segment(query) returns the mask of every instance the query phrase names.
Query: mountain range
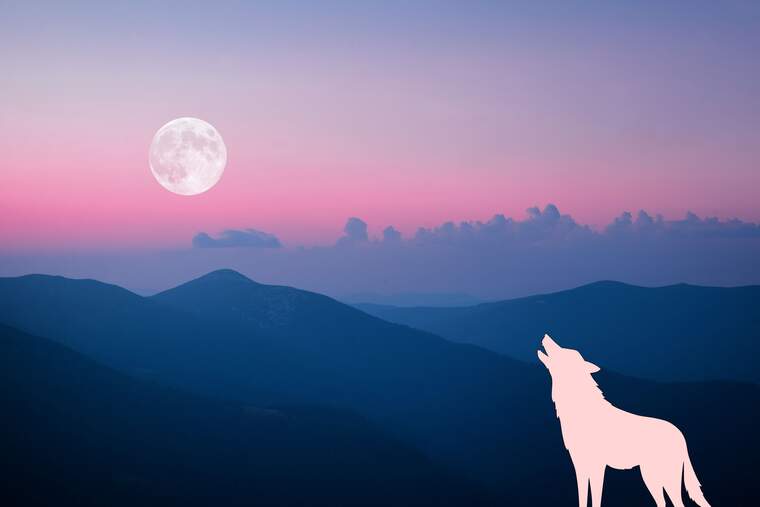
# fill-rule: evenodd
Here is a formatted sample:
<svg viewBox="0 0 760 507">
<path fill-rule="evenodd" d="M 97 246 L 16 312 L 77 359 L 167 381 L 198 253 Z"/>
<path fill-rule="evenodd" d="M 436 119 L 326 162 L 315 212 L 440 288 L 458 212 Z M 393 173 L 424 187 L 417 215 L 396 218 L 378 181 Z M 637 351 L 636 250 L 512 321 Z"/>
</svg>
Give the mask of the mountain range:
<svg viewBox="0 0 760 507">
<path fill-rule="evenodd" d="M 485 301 L 465 293 L 437 293 L 405 292 L 385 294 L 368 292 L 358 293 L 349 294 L 336 298 L 348 304 L 366 304 L 385 305 L 407 307 L 425 306 L 432 307 L 445 307 L 468 306 L 479 304 Z"/>
<path fill-rule="evenodd" d="M 564 448 L 551 397 L 549 376 L 540 367 L 472 345 L 450 342 L 434 334 L 382 320 L 322 295 L 287 287 L 259 284 L 231 270 L 220 270 L 148 298 L 100 282 L 38 275 L 0 279 L 0 321 L 21 331 L 60 343 L 126 378 L 221 403 L 285 411 L 274 407 L 307 406 L 340 413 L 377 429 L 376 442 L 397 441 L 398 450 L 426 458 L 426 462 L 409 461 L 424 476 L 454 474 L 450 492 L 433 490 L 422 481 L 419 489 L 395 503 L 422 504 L 440 494 L 464 506 L 508 502 L 515 505 L 556 505 L 574 499 L 576 488 L 571 464 Z M 655 383 L 604 371 L 595 376 L 610 401 L 624 409 L 671 420 L 683 430 L 706 495 L 714 504 L 737 504 L 760 493 L 750 473 L 760 447 L 760 438 L 753 430 L 760 406 L 760 390 L 756 384 L 736 382 Z M 638 472 L 609 472 L 604 495 L 612 505 L 640 505 L 650 501 Z M 348 484 L 338 469 L 323 470 L 334 489 Z M 394 477 L 390 461 L 376 461 L 377 477 Z M 220 426 L 207 428 L 210 436 L 220 432 L 232 441 L 246 438 L 246 431 L 226 434 Z M 25 369 L 29 375 L 45 376 L 45 363 Z M 320 460 L 306 454 L 302 461 L 321 468 Z M 556 332 L 555 337 L 565 346 L 572 338 Z M 254 428 L 249 431 L 266 435 L 266 428 Z M 337 430 L 343 426 L 337 421 L 327 426 Z M 114 400 L 123 395 L 115 393 L 104 398 Z M 71 379 L 83 377 L 74 369 Z M 72 414 L 84 410 L 74 404 Z M 583 353 L 593 359 L 594 349 Z M 23 429 L 23 416 L 16 423 Z"/>
<path fill-rule="evenodd" d="M 135 379 L 101 365 L 64 346 L 0 325 L 0 402 L 3 407 L 3 428 L 0 439 L 3 505 L 324 505 L 459 505 L 462 501 L 488 500 L 472 486 L 352 413 L 335 409 L 309 406 L 263 407 L 219 401 Z"/>
<path fill-rule="evenodd" d="M 405 308 L 362 304 L 356 306 L 366 312 L 384 319 L 430 332 L 454 341 L 473 344 L 522 360 L 534 362 L 538 336 L 548 333 L 559 338 L 563 345 L 581 350 L 589 359 L 620 373 L 663 381 L 728 379 L 760 383 L 760 370 L 753 359 L 760 353 L 760 286 L 725 288 L 695 286 L 683 284 L 654 288 L 639 287 L 616 282 L 598 282 L 567 291 L 470 306 L 443 309 L 428 307 Z"/>
</svg>

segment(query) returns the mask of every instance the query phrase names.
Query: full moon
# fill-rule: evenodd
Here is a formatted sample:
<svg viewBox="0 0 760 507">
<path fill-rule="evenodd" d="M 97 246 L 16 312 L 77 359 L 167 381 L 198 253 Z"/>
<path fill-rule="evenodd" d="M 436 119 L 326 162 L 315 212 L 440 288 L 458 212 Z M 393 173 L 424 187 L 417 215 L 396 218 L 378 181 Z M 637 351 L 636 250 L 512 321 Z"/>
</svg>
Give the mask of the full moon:
<svg viewBox="0 0 760 507">
<path fill-rule="evenodd" d="M 149 152 L 149 164 L 155 178 L 167 190 L 180 195 L 197 195 L 210 189 L 219 181 L 225 168 L 227 157 L 226 147 L 221 136 L 213 126 L 198 118 L 184 117 L 175 119 L 167 123 L 158 130 L 153 138 Z"/>
</svg>

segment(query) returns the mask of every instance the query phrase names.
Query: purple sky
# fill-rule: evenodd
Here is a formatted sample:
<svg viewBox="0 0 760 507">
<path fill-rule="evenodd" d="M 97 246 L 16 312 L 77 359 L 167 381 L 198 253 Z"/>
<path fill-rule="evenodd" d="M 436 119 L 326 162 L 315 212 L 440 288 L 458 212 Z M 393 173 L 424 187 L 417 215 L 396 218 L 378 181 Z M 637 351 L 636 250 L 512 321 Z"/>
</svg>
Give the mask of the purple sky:
<svg viewBox="0 0 760 507">
<path fill-rule="evenodd" d="M 98 274 L 146 291 L 190 275 L 204 267 L 235 263 L 268 279 L 300 283 L 336 293 L 354 291 L 346 284 L 285 276 L 299 263 L 331 250 L 348 216 L 361 217 L 373 238 L 392 225 L 410 243 L 419 227 L 433 229 L 449 221 L 487 220 L 498 213 L 524 221 L 526 208 L 552 203 L 603 238 L 605 227 L 625 210 L 662 214 L 668 222 L 682 220 L 688 211 L 722 220 L 760 221 L 760 8 L 759 2 L 575 2 L 438 2 L 274 2 L 266 6 L 243 2 L 203 3 L 9 2 L 0 17 L 0 149 L 4 154 L 0 194 L 0 274 L 34 271 Z M 226 140 L 229 164 L 217 187 L 194 198 L 171 194 L 157 184 L 147 165 L 148 144 L 159 126 L 179 116 L 196 116 L 212 123 Z M 248 232 L 249 245 L 234 259 L 229 249 L 192 247 L 192 239 L 203 232 L 211 241 L 226 230 L 243 231 L 250 229 L 272 235 L 281 248 L 254 248 L 265 236 Z M 757 264 L 728 275 L 723 267 L 700 273 L 675 270 L 657 275 L 667 280 L 697 279 L 719 283 L 757 283 Z M 476 284 L 479 275 L 467 282 L 419 280 L 419 289 L 464 290 L 483 296 L 538 290 L 543 284 L 513 290 Z M 171 255 L 188 256 L 181 274 L 159 260 Z M 406 290 L 410 274 L 405 282 L 366 284 L 372 290 Z M 139 259 L 147 274 L 139 276 L 116 259 Z M 576 266 L 576 276 L 564 284 L 606 275 L 601 271 L 582 276 Z M 469 260 L 490 255 L 472 243 Z M 221 242 L 242 237 L 230 232 Z"/>
</svg>

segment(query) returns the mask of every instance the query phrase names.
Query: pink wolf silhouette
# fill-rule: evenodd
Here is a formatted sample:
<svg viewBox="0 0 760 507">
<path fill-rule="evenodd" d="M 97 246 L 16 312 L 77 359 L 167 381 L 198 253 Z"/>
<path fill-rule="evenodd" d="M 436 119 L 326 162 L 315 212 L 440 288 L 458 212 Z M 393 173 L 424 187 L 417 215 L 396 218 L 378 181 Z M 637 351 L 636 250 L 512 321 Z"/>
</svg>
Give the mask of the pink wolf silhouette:
<svg viewBox="0 0 760 507">
<path fill-rule="evenodd" d="M 665 507 L 664 489 L 675 507 L 683 507 L 681 492 L 682 476 L 689 496 L 701 507 L 709 507 L 690 461 L 684 436 L 675 426 L 664 420 L 636 415 L 620 410 L 605 400 L 591 374 L 599 371 L 599 367 L 586 361 L 578 351 L 561 347 L 546 334 L 541 342 L 546 353 L 538 349 L 538 357 L 548 370 L 552 379 L 552 396 L 560 423 L 564 443 L 570 454 L 576 473 L 580 507 L 586 507 L 589 483 L 594 507 L 600 507 L 606 466 L 618 469 L 630 469 L 639 464 L 643 479 L 658 507 Z"/>
</svg>

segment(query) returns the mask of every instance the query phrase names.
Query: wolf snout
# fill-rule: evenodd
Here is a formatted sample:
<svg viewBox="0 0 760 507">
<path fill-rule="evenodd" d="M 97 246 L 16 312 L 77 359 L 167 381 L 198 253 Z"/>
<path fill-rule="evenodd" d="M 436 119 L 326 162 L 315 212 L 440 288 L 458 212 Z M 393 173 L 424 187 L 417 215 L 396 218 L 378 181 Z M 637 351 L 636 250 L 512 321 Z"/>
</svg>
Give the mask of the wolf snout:
<svg viewBox="0 0 760 507">
<path fill-rule="evenodd" d="M 548 334 L 545 334 L 541 342 L 542 346 L 546 352 L 549 356 L 553 351 L 556 351 L 560 346 L 555 342 L 553 340 Z"/>
</svg>

